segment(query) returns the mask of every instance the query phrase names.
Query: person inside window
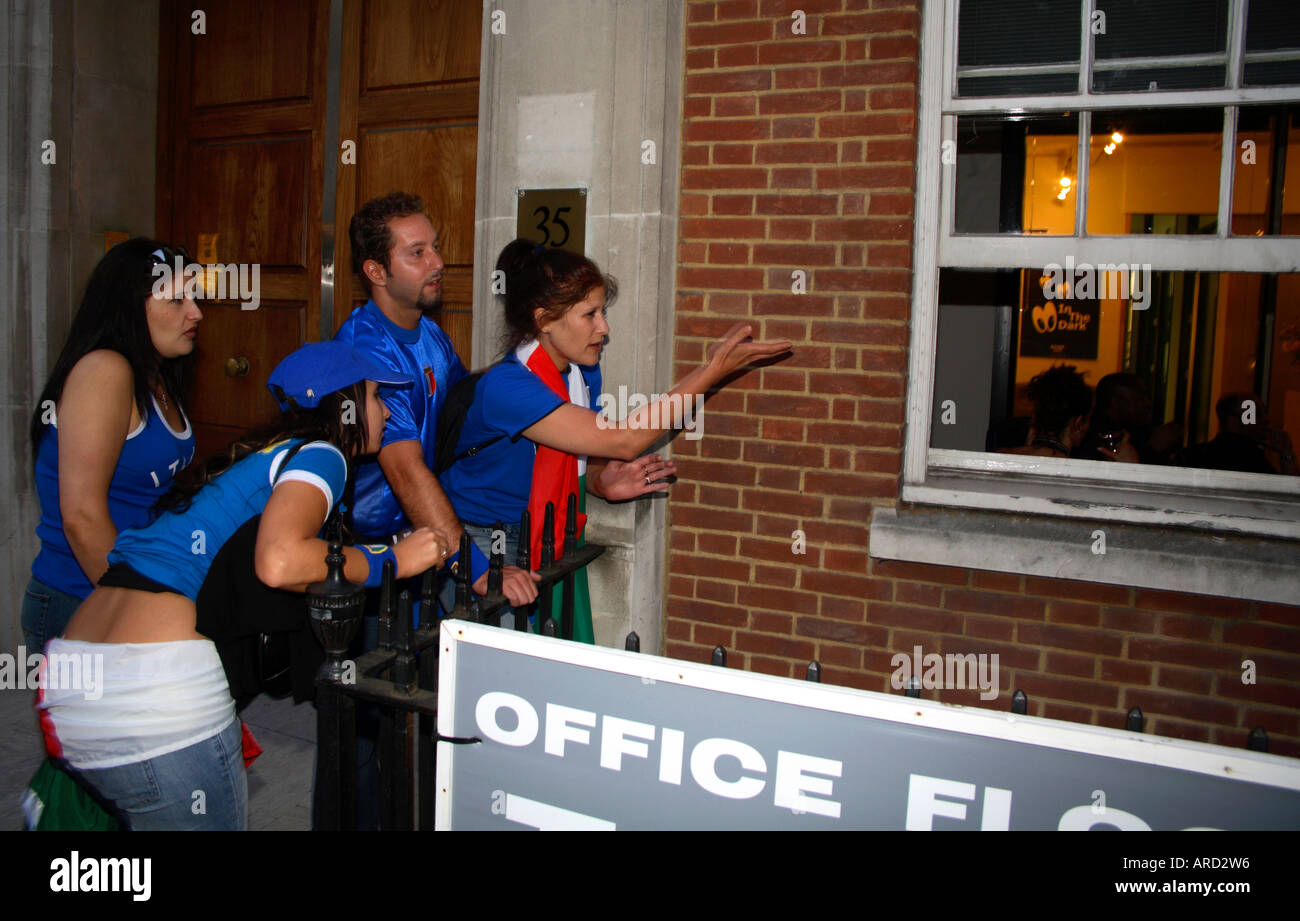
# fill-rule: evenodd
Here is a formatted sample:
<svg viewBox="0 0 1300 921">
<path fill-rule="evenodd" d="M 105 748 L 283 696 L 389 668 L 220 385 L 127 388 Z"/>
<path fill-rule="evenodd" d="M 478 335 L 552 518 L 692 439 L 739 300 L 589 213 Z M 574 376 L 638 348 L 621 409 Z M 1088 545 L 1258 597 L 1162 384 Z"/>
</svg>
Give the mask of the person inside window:
<svg viewBox="0 0 1300 921">
<path fill-rule="evenodd" d="M 1098 383 L 1096 390 L 1096 405 L 1089 431 L 1074 456 L 1086 459 L 1114 459 L 1113 454 L 1124 434 L 1135 450 L 1138 461 L 1145 464 L 1173 464 L 1185 438 L 1182 424 L 1171 422 L 1153 428 L 1152 421 L 1153 404 L 1148 389 L 1141 378 L 1129 372 L 1119 372 L 1104 376 Z"/>
<path fill-rule="evenodd" d="M 1003 453 L 1043 457 L 1070 458 L 1088 433 L 1092 407 L 1092 391 L 1075 365 L 1057 365 L 1033 377 L 1028 385 L 1028 394 L 1033 404 L 1033 417 L 1027 443 L 1019 448 L 1006 449 Z M 1098 448 L 1100 455 L 1109 460 L 1136 462 L 1138 454 L 1129 443 L 1127 433 L 1123 433 L 1112 448 L 1103 445 Z"/>
<path fill-rule="evenodd" d="M 1240 472 L 1295 475 L 1300 474 L 1291 440 L 1286 431 L 1267 427 L 1267 412 L 1257 395 L 1246 393 L 1227 393 L 1218 400 L 1215 407 L 1220 429 L 1215 438 L 1207 442 L 1191 446 L 1181 455 L 1183 466 Z"/>
</svg>

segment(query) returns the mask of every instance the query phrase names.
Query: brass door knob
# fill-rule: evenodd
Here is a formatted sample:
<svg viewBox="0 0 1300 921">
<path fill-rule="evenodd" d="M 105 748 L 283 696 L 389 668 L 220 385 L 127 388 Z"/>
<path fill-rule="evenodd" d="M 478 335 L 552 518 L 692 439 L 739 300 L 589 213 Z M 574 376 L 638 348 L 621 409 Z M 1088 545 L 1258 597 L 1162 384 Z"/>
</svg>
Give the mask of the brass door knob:
<svg viewBox="0 0 1300 921">
<path fill-rule="evenodd" d="M 225 372 L 229 378 L 247 376 L 250 370 L 250 361 L 245 357 L 231 357 L 226 360 L 225 365 Z"/>
</svg>

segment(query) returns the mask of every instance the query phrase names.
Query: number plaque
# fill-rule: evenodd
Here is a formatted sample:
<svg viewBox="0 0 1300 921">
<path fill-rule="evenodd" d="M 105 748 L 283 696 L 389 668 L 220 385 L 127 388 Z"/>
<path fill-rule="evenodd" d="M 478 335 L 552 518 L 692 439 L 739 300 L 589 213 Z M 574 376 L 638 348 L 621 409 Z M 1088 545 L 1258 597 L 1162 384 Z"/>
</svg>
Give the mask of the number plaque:
<svg viewBox="0 0 1300 921">
<path fill-rule="evenodd" d="M 548 247 L 561 248 L 584 256 L 587 190 L 583 188 L 564 189 L 520 189 L 518 193 L 517 237 L 532 240 Z"/>
</svg>

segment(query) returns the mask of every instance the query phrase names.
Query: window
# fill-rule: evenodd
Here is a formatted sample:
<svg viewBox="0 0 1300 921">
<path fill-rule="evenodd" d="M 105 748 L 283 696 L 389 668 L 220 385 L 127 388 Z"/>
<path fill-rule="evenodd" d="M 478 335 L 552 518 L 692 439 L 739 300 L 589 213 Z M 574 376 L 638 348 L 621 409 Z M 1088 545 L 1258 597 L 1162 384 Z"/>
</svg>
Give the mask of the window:
<svg viewBox="0 0 1300 921">
<path fill-rule="evenodd" d="M 918 158 L 916 266 L 903 499 L 910 502 L 1300 538 L 1300 486 L 1293 446 L 1300 446 L 1300 22 L 1289 0 L 936 0 L 924 5 Z M 1082 374 L 1094 402 L 1067 439 L 1042 419 L 1054 418 L 1034 378 L 1062 364 Z M 1106 460 L 1100 449 L 1122 441 L 1128 462 Z"/>
</svg>

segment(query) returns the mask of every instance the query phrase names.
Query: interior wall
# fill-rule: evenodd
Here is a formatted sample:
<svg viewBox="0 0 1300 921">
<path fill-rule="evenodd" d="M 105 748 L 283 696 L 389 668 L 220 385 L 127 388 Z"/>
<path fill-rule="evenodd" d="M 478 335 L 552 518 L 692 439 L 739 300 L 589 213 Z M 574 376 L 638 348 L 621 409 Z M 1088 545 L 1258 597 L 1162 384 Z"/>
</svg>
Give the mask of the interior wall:
<svg viewBox="0 0 1300 921">
<path fill-rule="evenodd" d="M 104 251 L 105 232 L 118 230 L 133 235 L 153 233 L 158 35 L 158 3 L 143 0 L 0 0 L 0 111 L 4 112 L 6 141 L 0 148 L 0 282 L 4 287 L 4 349 L 0 349 L 0 384 L 6 420 L 0 432 L 0 491 L 9 500 L 0 527 L 0 591 L 9 602 L 0 606 L 0 644 L 11 649 L 20 639 L 20 603 L 38 545 L 34 533 L 38 517 L 27 428 L 48 371 L 63 343 L 87 278 Z"/>
</svg>

